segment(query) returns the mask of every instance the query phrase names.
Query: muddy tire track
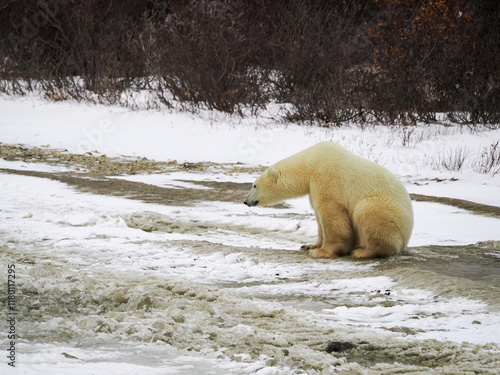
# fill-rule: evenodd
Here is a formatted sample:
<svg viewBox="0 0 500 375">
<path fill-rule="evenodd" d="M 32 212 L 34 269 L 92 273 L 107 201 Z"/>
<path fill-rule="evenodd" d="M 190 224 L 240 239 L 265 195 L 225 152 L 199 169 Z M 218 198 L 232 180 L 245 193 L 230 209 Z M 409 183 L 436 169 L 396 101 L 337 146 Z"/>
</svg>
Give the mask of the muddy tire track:
<svg viewBox="0 0 500 375">
<path fill-rule="evenodd" d="M 500 243 L 491 241 L 469 246 L 426 246 L 410 248 L 398 256 L 376 261 L 367 261 L 377 265 L 378 273 L 390 276 L 403 285 L 414 288 L 426 288 L 450 296 L 459 296 L 482 300 L 500 310 L 500 257 L 493 255 L 500 252 Z M 56 173 L 0 169 L 0 172 L 52 179 L 69 185 L 83 192 L 129 198 L 151 203 L 179 206 L 192 206 L 201 201 L 215 201 L 240 203 L 248 189 L 248 184 L 229 182 L 203 181 L 188 181 L 211 189 L 176 189 L 160 187 L 138 182 L 134 182 L 113 178 L 95 179 L 88 175 L 76 176 L 69 173 Z M 179 222 L 172 218 L 149 212 L 139 212 L 124 218 L 128 226 L 146 231 L 172 232 L 200 234 L 221 229 L 220 225 L 208 222 Z M 255 259 L 271 262 L 299 263 L 308 261 L 304 253 L 300 252 L 259 249 L 251 250 L 238 248 L 234 246 L 224 246 L 208 242 L 204 245 L 183 242 L 202 254 L 220 250 L 224 254 L 240 251 L 255 253 Z M 412 194 L 413 200 L 441 203 L 464 209 L 476 214 L 500 218 L 500 208 L 463 200 Z M 280 239 L 294 240 L 294 233 L 283 233 L 264 229 L 246 228 L 224 224 L 222 229 L 242 235 L 259 236 Z M 329 276 L 318 273 L 305 281 L 319 281 Z M 297 244 L 302 240 L 297 238 Z M 325 262 L 320 259 L 315 262 Z"/>
<path fill-rule="evenodd" d="M 427 202 L 438 203 L 447 205 L 463 209 L 468 211 L 474 214 L 479 215 L 497 218 L 500 218 L 500 207 L 492 206 L 464 200 L 460 199 L 444 197 L 429 196 L 420 194 L 410 194 L 411 200 L 419 202 Z"/>
<path fill-rule="evenodd" d="M 84 174 L 80 175 L 75 175 L 66 172 L 62 173 L 55 173 L 35 171 L 28 171 L 0 168 L 0 173 L 14 174 L 42 178 L 46 178 L 64 183 L 83 192 L 104 195 L 123 197 L 142 201 L 147 203 L 151 203 L 180 206 L 191 206 L 200 201 L 243 202 L 245 191 L 249 188 L 248 184 L 244 184 L 231 182 L 188 181 L 192 183 L 211 188 L 212 189 L 195 189 L 185 188 L 181 189 L 165 188 L 139 182 L 135 182 L 117 178 L 107 178 L 101 177 L 97 178 L 93 175 Z"/>
<path fill-rule="evenodd" d="M 180 189 L 166 188 L 139 182 L 128 181 L 123 179 L 99 177 L 91 174 L 83 174 L 75 175 L 67 172 L 61 173 L 56 173 L 33 171 L 28 171 L 0 168 L 0 173 L 15 174 L 49 179 L 62 182 L 81 191 L 96 194 L 125 197 L 150 203 L 181 206 L 191 206 L 200 201 L 215 201 L 241 203 L 250 187 L 247 183 L 206 181 L 178 180 L 210 188 L 211 189 L 194 189 L 186 188 Z M 474 214 L 496 218 L 500 219 L 500 207 L 493 206 L 454 198 L 439 197 L 416 194 L 410 194 L 412 201 L 438 203 L 448 205 L 466 210 Z M 273 206 L 275 207 L 286 207 L 286 203 Z"/>
<path fill-rule="evenodd" d="M 397 257 L 374 261 L 380 273 L 388 275 L 404 285 L 416 288 L 431 288 L 437 293 L 446 293 L 451 296 L 463 296 L 482 300 L 500 309 L 500 257 L 493 255 L 500 252 L 500 243 L 491 241 L 469 246 L 426 246 L 409 248 Z M 156 204 L 180 206 L 193 206 L 202 201 L 227 202 L 240 203 L 248 190 L 248 184 L 231 182 L 203 181 L 188 181 L 211 189 L 179 189 L 160 187 L 143 183 L 128 181 L 117 178 L 104 178 L 96 179 L 89 175 L 76 175 L 69 173 L 55 173 L 6 169 L 0 169 L 1 173 L 15 174 L 50 179 L 64 183 L 80 191 L 89 193 L 123 197 Z M 202 222 L 183 222 L 151 212 L 138 212 L 123 218 L 128 226 L 149 232 L 154 231 L 170 233 L 174 232 L 200 234 L 221 229 L 241 235 L 258 236 L 287 240 L 297 240 L 297 249 L 301 240 L 292 233 L 283 233 L 265 229 L 247 228 L 226 223 L 221 227 L 218 223 Z M 412 194 L 412 200 L 446 204 L 467 210 L 475 214 L 500 218 L 500 208 L 463 200 Z M 256 259 L 272 262 L 287 262 L 308 261 L 303 252 L 255 249 Z M 214 252 L 214 246 L 226 255 L 236 250 L 249 252 L 249 249 L 238 249 L 234 246 L 222 246 L 207 242 L 207 246 L 193 245 L 194 250 L 204 253 Z"/>
</svg>

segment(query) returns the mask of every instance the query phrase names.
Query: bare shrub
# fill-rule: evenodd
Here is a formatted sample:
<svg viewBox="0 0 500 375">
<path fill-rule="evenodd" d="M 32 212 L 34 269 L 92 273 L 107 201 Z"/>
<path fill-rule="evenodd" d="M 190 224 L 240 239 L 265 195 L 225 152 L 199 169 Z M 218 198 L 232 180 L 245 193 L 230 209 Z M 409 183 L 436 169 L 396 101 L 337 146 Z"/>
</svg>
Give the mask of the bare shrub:
<svg viewBox="0 0 500 375">
<path fill-rule="evenodd" d="M 47 97 L 60 99 L 66 97 L 86 100 L 90 96 L 89 91 L 105 102 L 117 102 L 121 92 L 131 87 L 134 80 L 146 73 L 137 52 L 136 38 L 140 34 L 141 16 L 147 9 L 147 1 L 124 0 L 118 4 L 102 0 L 91 0 L 79 2 L 73 2 L 66 0 L 10 0 L 3 7 L 0 19 L 2 37 L 0 41 L 1 51 L 0 59 L 4 62 L 0 71 L 0 79 L 8 81 L 24 80 L 24 91 L 30 91 L 34 86 L 41 87 Z"/>
<path fill-rule="evenodd" d="M 363 2 L 354 0 L 347 2 L 312 2 L 296 0 L 276 5 L 274 14 L 276 26 L 271 42 L 277 48 L 274 52 L 274 62 L 278 73 L 276 83 L 278 101 L 293 103 L 293 108 L 288 114 L 288 118 L 297 121 L 315 121 L 325 124 L 336 124 L 361 119 L 366 115 L 363 108 L 360 87 L 364 82 L 364 75 L 360 74 L 363 64 L 369 54 L 368 42 L 364 32 L 363 21 L 371 8 Z"/>
<path fill-rule="evenodd" d="M 492 143 L 489 147 L 484 147 L 482 151 L 480 152 L 478 157 L 474 163 L 473 169 L 477 172 L 485 174 L 489 174 L 494 175 L 500 172 L 500 141 L 498 140 Z"/>
<path fill-rule="evenodd" d="M 469 150 L 464 146 L 458 146 L 454 149 L 442 151 L 444 152 L 438 154 L 436 161 L 435 159 L 433 164 L 436 169 L 440 170 L 442 169 L 450 171 L 461 171 L 464 166 L 465 162 L 471 154 Z"/>
<path fill-rule="evenodd" d="M 499 63 L 500 47 L 495 41 L 500 34 L 497 3 L 492 1 L 478 2 L 464 2 L 457 0 L 426 0 L 415 3 L 401 0 L 376 0 L 381 9 L 377 14 L 377 20 L 371 25 L 369 34 L 374 46 L 374 61 L 381 73 L 375 84 L 372 106 L 376 110 L 384 113 L 402 111 L 412 113 L 425 121 L 425 113 L 448 112 L 450 121 L 475 124 L 481 122 L 499 122 L 500 75 L 496 67 Z M 452 116 L 461 110 L 465 116 Z"/>
<path fill-rule="evenodd" d="M 410 147 L 415 144 L 421 141 L 422 141 L 422 132 L 418 133 L 417 131 L 417 127 L 415 126 L 402 126 L 400 129 L 399 133 L 401 138 L 402 146 L 405 147 Z"/>
<path fill-rule="evenodd" d="M 222 111 L 243 113 L 245 107 L 255 112 L 272 101 L 288 104 L 285 118 L 294 121 L 315 122 L 327 126 L 348 122 L 411 125 L 436 122 L 436 112 L 447 113 L 447 120 L 475 127 L 481 123 L 498 128 L 500 121 L 500 29 L 497 0 L 467 2 L 460 0 L 425 0 L 414 2 L 403 0 L 347 1 L 307 0 L 274 1 L 270 0 L 87 0 L 6 0 L 0 6 L 0 91 L 17 95 L 38 89 L 53 100 L 73 99 L 106 103 L 134 104 L 134 94 L 143 89 L 157 95 L 154 99 L 170 107 L 174 99 L 191 108 L 203 107 Z"/>
<path fill-rule="evenodd" d="M 210 109 L 214 109 L 231 113 L 241 105 L 258 106 L 265 106 L 269 99 L 263 90 L 266 73 L 256 64 L 255 57 L 262 42 L 262 31 L 255 25 L 251 28 L 248 17 L 241 8 L 245 8 L 243 1 L 225 1 L 202 0 L 190 2 L 168 16 L 165 23 L 158 31 L 157 45 L 161 50 L 155 71 L 160 76 L 161 87 L 170 91 L 177 100 L 206 105 Z"/>
</svg>

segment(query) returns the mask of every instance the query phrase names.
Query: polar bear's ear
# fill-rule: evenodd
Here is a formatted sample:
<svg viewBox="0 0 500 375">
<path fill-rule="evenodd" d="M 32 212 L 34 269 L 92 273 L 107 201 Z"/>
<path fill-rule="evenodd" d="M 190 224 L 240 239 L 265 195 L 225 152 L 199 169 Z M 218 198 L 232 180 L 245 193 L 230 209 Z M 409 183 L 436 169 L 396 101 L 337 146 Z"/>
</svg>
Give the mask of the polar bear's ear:
<svg viewBox="0 0 500 375">
<path fill-rule="evenodd" d="M 279 171 L 276 169 L 272 167 L 269 167 L 268 170 L 268 176 L 276 183 L 277 183 L 279 176 Z"/>
</svg>

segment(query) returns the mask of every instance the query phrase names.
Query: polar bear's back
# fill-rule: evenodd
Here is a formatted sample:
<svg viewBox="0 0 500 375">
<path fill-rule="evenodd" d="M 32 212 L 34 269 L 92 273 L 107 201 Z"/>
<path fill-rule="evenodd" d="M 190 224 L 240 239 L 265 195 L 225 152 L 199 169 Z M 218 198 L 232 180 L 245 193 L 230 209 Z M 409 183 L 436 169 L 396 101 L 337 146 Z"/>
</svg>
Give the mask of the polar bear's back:
<svg viewBox="0 0 500 375">
<path fill-rule="evenodd" d="M 346 204 L 352 205 L 368 197 L 376 196 L 389 201 L 395 201 L 405 211 L 412 215 L 411 200 L 404 186 L 394 174 L 384 167 L 369 160 L 356 155 L 335 142 L 321 142 L 296 154 L 297 160 L 291 162 L 295 163 L 303 159 L 312 166 L 312 178 L 316 179 L 322 183 L 325 187 L 333 192 L 337 198 L 342 197 Z"/>
</svg>

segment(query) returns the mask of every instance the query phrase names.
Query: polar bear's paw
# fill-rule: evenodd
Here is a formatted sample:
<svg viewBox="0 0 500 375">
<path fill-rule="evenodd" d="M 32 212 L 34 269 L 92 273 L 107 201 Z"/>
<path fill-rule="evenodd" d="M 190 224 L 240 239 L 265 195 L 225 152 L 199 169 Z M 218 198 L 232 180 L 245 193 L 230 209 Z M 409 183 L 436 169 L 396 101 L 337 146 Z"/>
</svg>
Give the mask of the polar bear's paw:
<svg viewBox="0 0 500 375">
<path fill-rule="evenodd" d="M 313 258 L 335 259 L 338 257 L 337 255 L 330 252 L 325 251 L 320 248 L 321 249 L 314 249 L 309 251 L 308 256 L 308 257 Z"/>
<path fill-rule="evenodd" d="M 397 247 L 388 245 L 383 248 L 377 249 L 364 248 L 362 247 L 356 249 L 351 253 L 351 257 L 355 259 L 365 259 L 382 258 L 397 254 L 399 252 Z"/>
<path fill-rule="evenodd" d="M 341 256 L 346 255 L 345 245 L 341 243 L 336 243 L 331 245 L 324 245 L 319 248 L 314 249 L 310 250 L 308 256 L 312 258 L 322 258 L 335 259 Z"/>
<path fill-rule="evenodd" d="M 365 248 L 360 248 L 353 250 L 353 252 L 351 253 L 351 257 L 355 259 L 368 259 L 376 257 L 373 251 L 370 250 Z"/>
<path fill-rule="evenodd" d="M 305 244 L 300 247 L 300 251 L 307 251 L 315 249 L 320 247 L 320 245 L 314 244 L 308 244 L 310 245 Z"/>
</svg>

